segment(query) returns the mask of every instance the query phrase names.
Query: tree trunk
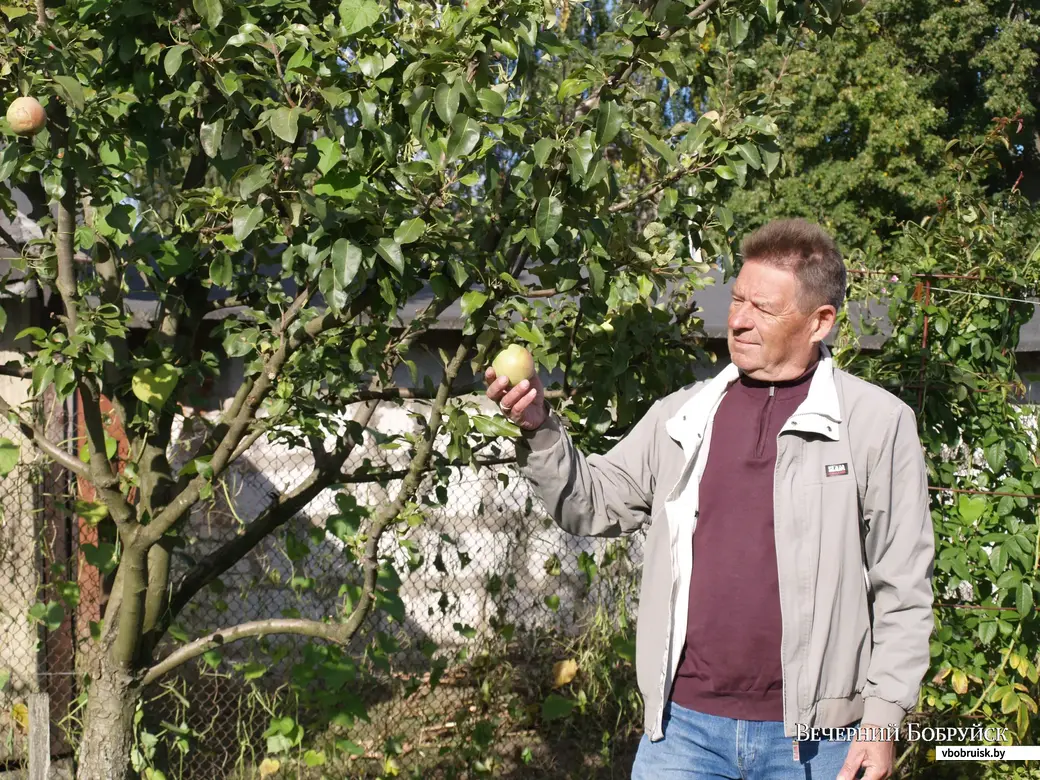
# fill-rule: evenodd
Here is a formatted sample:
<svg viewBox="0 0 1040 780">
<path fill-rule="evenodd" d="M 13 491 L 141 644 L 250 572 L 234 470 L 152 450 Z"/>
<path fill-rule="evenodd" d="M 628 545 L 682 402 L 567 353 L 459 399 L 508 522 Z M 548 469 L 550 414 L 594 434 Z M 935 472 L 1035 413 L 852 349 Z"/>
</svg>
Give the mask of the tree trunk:
<svg viewBox="0 0 1040 780">
<path fill-rule="evenodd" d="M 129 777 L 129 760 L 131 747 L 133 743 L 133 718 L 140 690 L 129 675 L 114 669 L 107 660 L 102 662 L 101 673 L 90 684 L 85 716 L 85 727 L 81 744 L 76 780 L 122 780 Z"/>
</svg>

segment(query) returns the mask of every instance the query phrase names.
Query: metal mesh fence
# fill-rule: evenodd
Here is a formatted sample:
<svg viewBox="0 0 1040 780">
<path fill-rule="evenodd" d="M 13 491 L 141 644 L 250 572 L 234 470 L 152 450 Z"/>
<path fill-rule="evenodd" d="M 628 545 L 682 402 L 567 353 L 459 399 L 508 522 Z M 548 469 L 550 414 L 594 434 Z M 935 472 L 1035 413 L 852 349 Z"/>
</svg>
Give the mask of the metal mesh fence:
<svg viewBox="0 0 1040 780">
<path fill-rule="evenodd" d="M 460 776 L 511 771 L 520 776 L 572 776 L 604 742 L 602 733 L 589 733 L 589 750 L 555 725 L 536 734 L 542 703 L 552 688 L 554 662 L 585 651 L 581 642 L 598 623 L 610 623 L 605 642 L 625 635 L 617 620 L 633 608 L 641 539 L 610 543 L 571 537 L 553 525 L 513 462 L 510 442 L 493 445 L 495 465 L 427 474 L 409 516 L 386 533 L 381 548 L 400 580 L 399 600 L 380 603 L 347 650 L 303 638 L 272 635 L 233 644 L 181 667 L 146 689 L 133 760 L 142 776 L 174 778 Z M 103 565 L 112 556 L 114 539 L 82 513 L 89 496 L 24 446 L 20 465 L 0 482 L 0 588 L 1 764 L 24 764 L 28 693 L 45 690 L 51 697 L 52 756 L 71 756 L 81 724 L 82 687 L 112 582 Z M 327 490 L 190 601 L 155 654 L 159 657 L 188 640 L 247 621 L 289 617 L 324 619 L 350 606 L 349 584 L 358 581 L 358 570 L 343 542 L 325 528 L 330 518 L 355 505 L 375 511 L 396 496 L 401 481 L 355 482 Z M 310 450 L 261 438 L 231 467 L 208 500 L 198 503 L 173 552 L 170 581 L 174 583 L 208 553 L 242 533 L 275 496 L 291 490 L 309 475 L 314 465 Z M 368 434 L 343 471 L 350 475 L 364 462 L 371 468 L 399 470 L 409 466 L 411 450 L 382 447 Z M 177 420 L 170 454 L 175 470 L 187 461 L 205 427 L 200 420 Z M 370 425 L 383 434 L 401 432 L 414 423 L 407 408 L 387 406 Z M 616 672 L 635 686 L 632 665 L 618 661 Z M 20 441 L 16 431 L 0 420 L 0 437 Z"/>
</svg>

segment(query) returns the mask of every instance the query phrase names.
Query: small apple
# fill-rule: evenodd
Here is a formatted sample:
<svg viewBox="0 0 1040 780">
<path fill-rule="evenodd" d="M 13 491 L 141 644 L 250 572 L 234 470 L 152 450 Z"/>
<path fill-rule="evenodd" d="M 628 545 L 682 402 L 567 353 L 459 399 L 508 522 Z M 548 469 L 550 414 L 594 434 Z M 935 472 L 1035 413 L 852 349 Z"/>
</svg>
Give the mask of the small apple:
<svg viewBox="0 0 1040 780">
<path fill-rule="evenodd" d="M 34 97 L 19 97 L 12 102 L 8 108 L 6 118 L 11 127 L 16 134 L 26 136 L 32 136 L 42 130 L 46 123 L 46 113 L 42 105 Z"/>
<path fill-rule="evenodd" d="M 521 345 L 513 344 L 500 352 L 493 361 L 492 366 L 497 376 L 505 376 L 509 379 L 511 386 L 515 386 L 524 380 L 532 378 L 535 373 L 535 366 L 533 358 L 529 351 Z"/>
</svg>

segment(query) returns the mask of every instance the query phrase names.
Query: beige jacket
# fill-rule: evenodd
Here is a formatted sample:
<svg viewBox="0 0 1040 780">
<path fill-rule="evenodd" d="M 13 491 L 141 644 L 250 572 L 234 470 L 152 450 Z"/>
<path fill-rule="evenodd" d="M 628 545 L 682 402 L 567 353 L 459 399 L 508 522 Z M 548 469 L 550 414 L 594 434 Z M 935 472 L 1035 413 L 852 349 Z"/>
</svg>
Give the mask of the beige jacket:
<svg viewBox="0 0 1040 780">
<path fill-rule="evenodd" d="M 912 409 L 889 392 L 836 368 L 824 346 L 805 401 L 785 423 L 778 437 L 774 489 L 774 521 L 782 617 L 783 691 L 785 733 L 794 738 L 799 727 L 842 727 L 857 720 L 880 726 L 897 725 L 916 706 L 921 683 L 929 663 L 929 640 L 933 625 L 931 578 L 935 553 L 925 463 Z M 586 456 L 577 451 L 555 415 L 518 445 L 519 464 L 555 521 L 566 531 L 581 536 L 620 536 L 647 526 L 637 628 L 637 675 L 645 706 L 645 730 L 652 741 L 663 739 L 663 713 L 685 641 L 693 538 L 697 523 L 699 484 L 709 450 L 714 415 L 727 387 L 739 377 L 732 363 L 713 379 L 695 383 L 656 402 L 630 432 L 605 455 Z"/>
</svg>

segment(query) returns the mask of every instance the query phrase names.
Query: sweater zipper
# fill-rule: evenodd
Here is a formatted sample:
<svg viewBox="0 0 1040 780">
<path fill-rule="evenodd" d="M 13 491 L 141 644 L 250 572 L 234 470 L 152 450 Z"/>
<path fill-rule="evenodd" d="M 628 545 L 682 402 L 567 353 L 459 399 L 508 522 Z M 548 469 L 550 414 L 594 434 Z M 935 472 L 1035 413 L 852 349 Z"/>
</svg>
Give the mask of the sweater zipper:
<svg viewBox="0 0 1040 780">
<path fill-rule="evenodd" d="M 760 417 L 760 428 L 758 434 L 755 455 L 757 457 L 761 457 L 764 447 L 765 435 L 768 431 L 770 423 L 771 413 L 775 398 L 775 385 L 771 384 L 769 387 L 769 392 L 768 397 Z"/>
</svg>

